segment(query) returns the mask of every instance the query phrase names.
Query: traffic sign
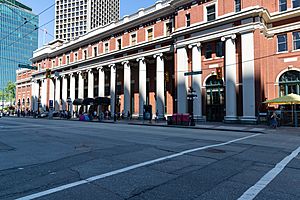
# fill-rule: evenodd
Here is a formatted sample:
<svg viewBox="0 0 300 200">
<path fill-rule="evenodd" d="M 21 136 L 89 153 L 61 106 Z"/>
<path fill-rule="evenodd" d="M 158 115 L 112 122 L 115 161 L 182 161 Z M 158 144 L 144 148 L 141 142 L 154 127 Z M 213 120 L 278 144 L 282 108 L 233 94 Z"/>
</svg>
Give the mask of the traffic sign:
<svg viewBox="0 0 300 200">
<path fill-rule="evenodd" d="M 191 71 L 193 72 L 188 72 L 184 73 L 184 76 L 189 76 L 198 75 L 202 74 L 202 71 Z"/>
<path fill-rule="evenodd" d="M 49 100 L 49 107 L 51 110 L 54 106 L 54 104 L 53 100 Z"/>
<path fill-rule="evenodd" d="M 20 68 L 24 68 L 28 69 L 37 70 L 37 67 L 29 65 L 30 64 L 26 65 L 20 64 L 17 66 Z"/>
</svg>

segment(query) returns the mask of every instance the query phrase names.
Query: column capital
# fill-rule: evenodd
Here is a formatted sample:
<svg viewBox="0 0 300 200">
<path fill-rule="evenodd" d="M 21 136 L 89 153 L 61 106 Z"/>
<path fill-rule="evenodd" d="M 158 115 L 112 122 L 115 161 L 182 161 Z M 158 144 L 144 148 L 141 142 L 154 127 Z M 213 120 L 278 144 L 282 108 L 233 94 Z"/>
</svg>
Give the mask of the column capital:
<svg viewBox="0 0 300 200">
<path fill-rule="evenodd" d="M 96 70 L 100 71 L 104 71 L 104 67 L 102 66 L 100 66 L 96 68 L 98 69 Z"/>
<path fill-rule="evenodd" d="M 154 54 L 153 57 L 154 58 L 158 58 L 158 57 L 162 58 L 163 57 L 163 53 L 156 53 L 158 54 Z"/>
<path fill-rule="evenodd" d="M 129 63 L 129 61 L 127 60 L 125 61 L 124 61 L 121 63 L 124 67 L 124 65 L 128 65 Z"/>
<path fill-rule="evenodd" d="M 194 47 L 200 48 L 202 44 L 199 42 L 195 43 L 193 43 L 188 45 L 188 48 L 191 49 Z"/>
<path fill-rule="evenodd" d="M 115 64 L 111 64 L 107 67 L 111 68 L 116 69 L 116 65 Z"/>
<path fill-rule="evenodd" d="M 143 61 L 141 62 L 145 62 L 145 57 L 139 57 L 141 58 L 137 58 L 136 61 L 138 62 Z"/>
<path fill-rule="evenodd" d="M 236 38 L 236 34 L 232 34 L 230 35 L 224 36 L 221 38 L 221 42 L 222 40 L 223 42 L 229 39 L 235 40 Z"/>
</svg>

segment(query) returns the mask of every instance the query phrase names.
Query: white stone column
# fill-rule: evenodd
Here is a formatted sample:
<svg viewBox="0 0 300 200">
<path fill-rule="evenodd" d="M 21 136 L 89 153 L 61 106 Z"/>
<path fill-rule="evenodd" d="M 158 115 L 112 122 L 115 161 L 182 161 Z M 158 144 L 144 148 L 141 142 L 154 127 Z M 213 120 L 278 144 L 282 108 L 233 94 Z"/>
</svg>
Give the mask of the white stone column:
<svg viewBox="0 0 300 200">
<path fill-rule="evenodd" d="M 47 101 L 47 97 L 48 83 L 47 84 L 48 80 L 49 79 L 45 79 L 43 80 L 42 81 L 42 89 L 41 100 L 41 104 L 44 111 L 46 111 Z"/>
<path fill-rule="evenodd" d="M 203 119 L 202 112 L 202 75 L 200 74 L 198 75 L 193 75 L 192 78 L 192 86 L 197 96 L 198 97 L 194 99 L 193 104 L 193 109 L 194 119 L 198 120 Z M 189 45 L 189 48 L 192 49 L 192 71 L 202 71 L 202 62 L 201 47 L 201 43 L 197 43 L 195 44 Z"/>
<path fill-rule="evenodd" d="M 99 75 L 98 82 L 99 80 L 98 91 L 98 96 L 101 97 L 105 97 L 105 73 L 103 67 L 99 67 L 98 69 Z"/>
<path fill-rule="evenodd" d="M 131 70 L 130 66 L 129 61 L 126 61 L 121 64 L 124 66 L 124 107 L 125 117 L 129 116 L 128 115 L 128 112 L 130 112 L 131 102 Z"/>
<path fill-rule="evenodd" d="M 74 111 L 73 104 L 74 99 L 75 101 L 75 95 L 76 97 L 75 93 L 76 87 L 75 89 L 76 85 L 75 87 L 76 84 L 75 83 L 76 79 L 75 81 L 75 76 L 74 74 L 70 74 L 70 98 L 72 102 L 70 107 L 70 111 L 72 115 L 73 118 L 73 109 Z"/>
<path fill-rule="evenodd" d="M 164 58 L 162 53 L 154 55 L 154 57 L 156 60 L 156 109 L 158 113 L 158 118 L 160 119 L 164 119 L 165 117 L 165 89 L 164 72 L 165 74 L 164 66 L 165 68 L 164 62 Z"/>
<path fill-rule="evenodd" d="M 94 74 L 92 70 L 90 70 L 92 69 L 88 70 L 88 98 L 94 98 Z"/>
<path fill-rule="evenodd" d="M 84 80 L 82 76 L 82 73 L 84 72 L 78 72 L 78 97 L 79 99 L 83 99 L 84 97 Z"/>
<path fill-rule="evenodd" d="M 56 78 L 55 91 L 55 110 L 58 111 L 60 110 L 60 104 L 61 100 L 60 91 L 61 80 L 60 77 L 58 77 Z"/>
<path fill-rule="evenodd" d="M 255 83 L 254 62 L 254 34 L 251 30 L 250 32 L 241 33 L 242 58 L 242 71 L 243 93 L 243 115 L 242 120 L 246 123 L 255 123 L 256 121 L 255 110 Z"/>
<path fill-rule="evenodd" d="M 68 82 L 67 84 L 67 76 L 63 75 L 65 76 L 62 76 L 62 110 L 66 110 L 67 108 L 67 97 L 68 99 L 67 92 L 67 88 L 68 90 L 67 86 Z"/>
<path fill-rule="evenodd" d="M 139 62 L 139 117 L 142 118 L 143 118 L 144 105 L 146 104 L 147 90 L 146 92 L 147 79 L 147 75 L 146 71 L 147 67 L 145 58 L 144 57 L 136 59 L 138 60 L 136 61 Z"/>
<path fill-rule="evenodd" d="M 226 112 L 225 121 L 229 122 L 238 120 L 237 119 L 237 102 L 236 85 L 237 73 L 236 48 L 236 44 L 235 42 L 236 36 L 235 34 L 227 37 L 222 37 L 221 40 L 226 42 L 225 43 L 225 72 L 226 92 Z"/>
<path fill-rule="evenodd" d="M 32 84 L 32 109 L 33 111 L 37 111 L 38 109 L 38 105 L 39 89 L 39 85 L 38 81 L 33 81 Z"/>
<path fill-rule="evenodd" d="M 111 79 L 110 88 L 110 94 L 111 102 L 110 106 L 111 116 L 112 114 L 112 117 L 115 112 L 115 104 L 116 98 L 115 100 L 116 92 L 116 66 L 113 64 L 114 65 L 110 65 L 111 73 L 111 77 L 110 81 Z"/>
<path fill-rule="evenodd" d="M 187 98 L 188 82 L 188 78 L 184 76 L 184 73 L 188 71 L 188 57 L 186 47 L 178 47 L 177 50 L 177 95 L 177 113 L 186 113 L 187 111 Z"/>
</svg>

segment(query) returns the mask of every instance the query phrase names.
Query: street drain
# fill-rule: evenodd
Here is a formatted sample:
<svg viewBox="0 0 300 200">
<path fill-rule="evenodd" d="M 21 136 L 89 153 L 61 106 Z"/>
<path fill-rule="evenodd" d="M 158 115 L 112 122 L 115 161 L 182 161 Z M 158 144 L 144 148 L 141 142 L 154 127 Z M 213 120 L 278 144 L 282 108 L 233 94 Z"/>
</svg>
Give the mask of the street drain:
<svg viewBox="0 0 300 200">
<path fill-rule="evenodd" d="M 206 149 L 205 151 L 211 153 L 226 153 L 226 151 L 224 150 L 212 148 L 208 148 L 210 149 Z"/>
</svg>

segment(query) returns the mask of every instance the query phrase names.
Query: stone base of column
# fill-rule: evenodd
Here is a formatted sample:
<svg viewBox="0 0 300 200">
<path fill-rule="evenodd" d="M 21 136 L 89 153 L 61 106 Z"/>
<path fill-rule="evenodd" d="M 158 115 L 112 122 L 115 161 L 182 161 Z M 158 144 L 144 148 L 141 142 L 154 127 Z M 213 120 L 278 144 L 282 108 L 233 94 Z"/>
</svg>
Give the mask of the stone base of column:
<svg viewBox="0 0 300 200">
<path fill-rule="evenodd" d="M 204 122 L 207 120 L 202 116 L 198 115 L 194 115 L 194 118 L 195 122 Z"/>
<path fill-rule="evenodd" d="M 225 116 L 224 121 L 224 123 L 237 123 L 239 121 L 237 117 L 238 116 Z"/>
<path fill-rule="evenodd" d="M 244 116 L 240 118 L 241 123 L 244 124 L 257 124 L 257 118 L 254 116 Z"/>
</svg>

